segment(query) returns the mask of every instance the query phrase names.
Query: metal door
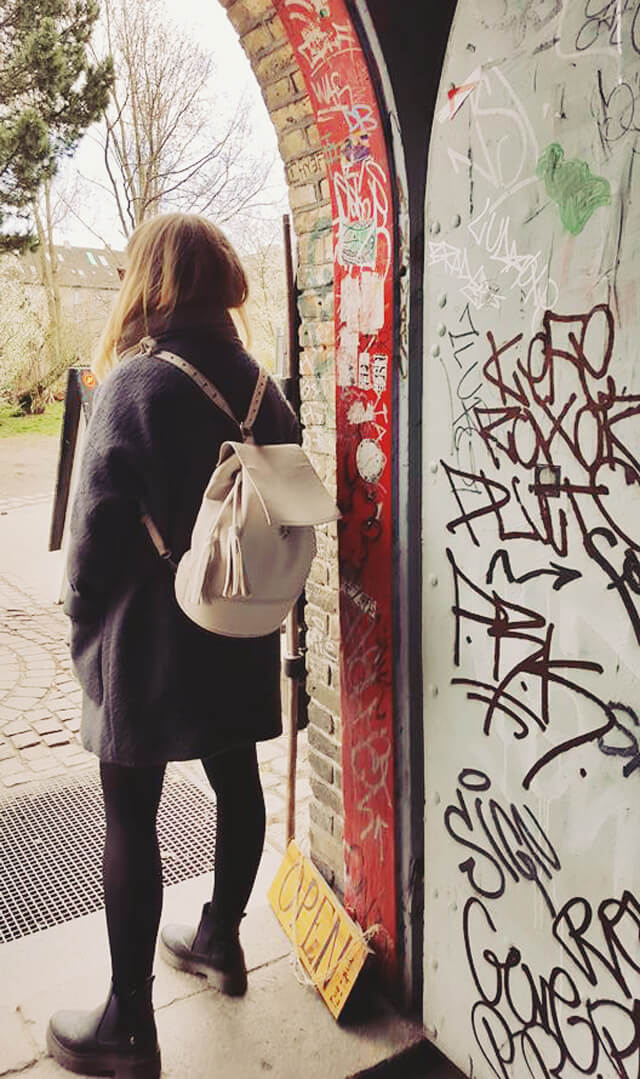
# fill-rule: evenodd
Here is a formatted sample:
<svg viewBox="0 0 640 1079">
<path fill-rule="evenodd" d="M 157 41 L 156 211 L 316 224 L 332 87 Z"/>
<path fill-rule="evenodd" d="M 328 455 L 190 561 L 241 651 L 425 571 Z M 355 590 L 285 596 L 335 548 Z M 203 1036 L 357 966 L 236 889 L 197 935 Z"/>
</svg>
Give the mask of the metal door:
<svg viewBox="0 0 640 1079">
<path fill-rule="evenodd" d="M 424 710 L 426 755 L 425 1024 L 437 1045 L 471 1077 L 639 1077 L 640 1061 L 640 316 L 638 284 L 640 233 L 640 4 L 635 0 L 460 0 L 449 43 L 429 154 L 425 252 L 424 543 Z"/>
</svg>

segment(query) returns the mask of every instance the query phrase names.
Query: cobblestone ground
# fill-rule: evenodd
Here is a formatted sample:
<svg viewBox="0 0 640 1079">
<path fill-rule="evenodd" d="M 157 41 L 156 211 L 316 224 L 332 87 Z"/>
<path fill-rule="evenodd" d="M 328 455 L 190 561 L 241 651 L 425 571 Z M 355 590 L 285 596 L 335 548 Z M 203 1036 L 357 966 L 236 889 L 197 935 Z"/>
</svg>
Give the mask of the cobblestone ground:
<svg viewBox="0 0 640 1079">
<path fill-rule="evenodd" d="M 91 757 L 81 747 L 76 736 L 80 723 L 80 690 L 71 671 L 66 637 L 67 629 L 65 616 L 57 605 L 42 606 L 19 587 L 0 577 L 0 790 L 22 786 L 31 782 L 60 775 L 90 765 Z"/>
</svg>

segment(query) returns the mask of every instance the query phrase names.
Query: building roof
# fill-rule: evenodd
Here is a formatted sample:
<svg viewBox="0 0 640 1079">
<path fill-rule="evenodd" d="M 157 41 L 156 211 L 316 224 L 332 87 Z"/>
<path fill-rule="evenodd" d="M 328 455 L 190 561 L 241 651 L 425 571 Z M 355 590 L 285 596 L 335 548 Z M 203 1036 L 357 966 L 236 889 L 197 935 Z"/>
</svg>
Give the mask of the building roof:
<svg viewBox="0 0 640 1079">
<path fill-rule="evenodd" d="M 69 245 L 55 245 L 55 252 L 58 262 L 57 280 L 60 287 L 79 287 L 115 291 L 119 288 L 120 282 L 118 268 L 124 265 L 124 252 L 103 248 L 78 247 Z M 40 284 L 40 250 L 17 256 L 17 262 L 22 272 L 22 280 L 28 284 Z"/>
</svg>

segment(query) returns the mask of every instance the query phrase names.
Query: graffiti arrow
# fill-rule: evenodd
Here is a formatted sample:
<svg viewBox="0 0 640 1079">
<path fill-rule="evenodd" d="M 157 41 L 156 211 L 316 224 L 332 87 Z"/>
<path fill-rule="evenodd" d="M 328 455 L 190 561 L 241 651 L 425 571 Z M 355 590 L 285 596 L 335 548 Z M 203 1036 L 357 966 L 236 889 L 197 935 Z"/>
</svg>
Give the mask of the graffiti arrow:
<svg viewBox="0 0 640 1079">
<path fill-rule="evenodd" d="M 492 557 L 486 577 L 486 584 L 492 583 L 496 565 L 501 561 L 506 578 L 509 583 L 522 583 L 534 578 L 546 575 L 555 577 L 552 588 L 558 592 L 562 587 L 583 576 L 580 571 L 550 562 L 550 568 L 533 570 L 519 577 L 515 576 L 512 570 L 508 553 L 504 549 L 500 549 Z"/>
</svg>

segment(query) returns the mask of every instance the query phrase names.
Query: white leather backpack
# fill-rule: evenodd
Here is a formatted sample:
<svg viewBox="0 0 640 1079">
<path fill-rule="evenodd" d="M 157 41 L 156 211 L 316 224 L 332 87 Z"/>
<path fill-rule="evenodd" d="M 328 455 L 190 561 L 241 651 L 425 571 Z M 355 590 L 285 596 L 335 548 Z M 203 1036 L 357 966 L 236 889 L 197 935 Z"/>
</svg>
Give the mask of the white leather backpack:
<svg viewBox="0 0 640 1079">
<path fill-rule="evenodd" d="M 239 424 L 242 441 L 222 443 L 217 464 L 206 487 L 192 533 L 190 546 L 176 566 L 175 591 L 178 604 L 186 615 L 204 629 L 231 637 L 258 637 L 276 631 L 303 590 L 316 550 L 314 526 L 338 519 L 340 512 L 299 444 L 255 445 L 251 433 L 270 376 L 261 369 L 245 421 Z M 166 351 L 156 351 L 154 356 L 172 364 L 194 380 L 212 402 L 238 424 L 225 400 L 210 381 L 184 359 Z M 152 519 L 146 513 L 142 519 L 159 554 L 171 563 L 171 555 Z"/>
</svg>

